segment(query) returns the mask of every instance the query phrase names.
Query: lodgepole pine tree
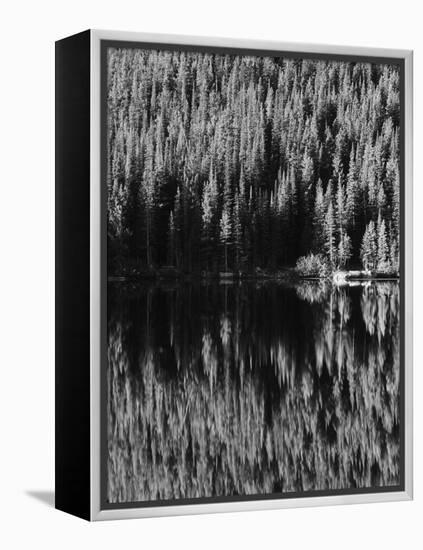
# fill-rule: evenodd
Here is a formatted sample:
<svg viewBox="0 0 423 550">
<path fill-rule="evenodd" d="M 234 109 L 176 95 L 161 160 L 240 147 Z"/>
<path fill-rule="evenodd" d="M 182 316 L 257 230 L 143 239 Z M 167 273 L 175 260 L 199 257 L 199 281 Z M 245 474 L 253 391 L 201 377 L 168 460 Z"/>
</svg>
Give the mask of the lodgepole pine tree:
<svg viewBox="0 0 423 550">
<path fill-rule="evenodd" d="M 381 215 L 379 214 L 377 225 L 377 270 L 383 273 L 389 272 L 390 268 L 390 252 L 388 244 L 385 220 L 381 218 Z"/>
<path fill-rule="evenodd" d="M 231 223 L 229 211 L 225 208 L 222 213 L 222 216 L 220 222 L 220 241 L 223 246 L 224 256 L 224 268 L 225 272 L 228 271 L 228 248 L 231 242 Z"/>
<path fill-rule="evenodd" d="M 326 213 L 324 224 L 325 247 L 329 262 L 329 263 L 332 268 L 335 266 L 337 260 L 335 230 L 336 232 L 335 224 L 334 211 L 331 199 Z"/>
<path fill-rule="evenodd" d="M 377 239 L 374 221 L 370 221 L 366 228 L 363 238 L 360 251 L 360 255 L 364 269 L 372 271 L 376 269 L 377 263 Z"/>
</svg>

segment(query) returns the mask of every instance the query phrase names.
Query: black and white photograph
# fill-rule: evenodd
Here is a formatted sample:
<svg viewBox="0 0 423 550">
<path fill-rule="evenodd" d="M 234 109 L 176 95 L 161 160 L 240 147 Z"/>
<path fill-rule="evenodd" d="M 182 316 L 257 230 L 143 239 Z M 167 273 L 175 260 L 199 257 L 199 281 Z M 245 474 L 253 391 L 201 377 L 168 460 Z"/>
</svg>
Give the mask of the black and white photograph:
<svg viewBox="0 0 423 550">
<path fill-rule="evenodd" d="M 103 184 L 105 198 L 107 243 L 105 363 L 102 367 L 103 387 L 102 497 L 106 507 L 345 494 L 402 490 L 404 485 L 402 358 L 402 91 L 401 65 L 393 60 L 372 60 L 312 55 L 214 51 L 210 48 L 119 44 L 105 47 Z"/>
<path fill-rule="evenodd" d="M 70 3 L 25 0 L 2 4 L 2 182 L 1 245 L 2 424 L 0 549 L 125 550 L 138 545 L 156 550 L 266 550 L 283 547 L 298 550 L 414 550 L 422 538 L 423 490 L 422 370 L 423 294 L 420 283 L 423 266 L 423 165 L 419 154 L 423 147 L 423 62 L 423 33 L 417 1 L 261 0 L 228 1 L 164 0 L 158 2 L 75 0 Z"/>
</svg>

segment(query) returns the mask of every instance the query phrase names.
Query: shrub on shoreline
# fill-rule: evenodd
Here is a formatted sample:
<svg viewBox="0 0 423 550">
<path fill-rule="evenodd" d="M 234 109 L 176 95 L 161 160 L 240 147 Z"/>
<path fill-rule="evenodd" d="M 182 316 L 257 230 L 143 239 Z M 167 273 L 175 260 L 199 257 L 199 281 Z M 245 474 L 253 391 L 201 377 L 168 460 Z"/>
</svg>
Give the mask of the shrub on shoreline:
<svg viewBox="0 0 423 550">
<path fill-rule="evenodd" d="M 303 256 L 298 259 L 296 265 L 296 270 L 297 274 L 301 277 L 310 277 L 323 278 L 328 277 L 330 271 L 327 262 L 323 256 L 319 254 L 310 253 L 306 256 Z"/>
</svg>

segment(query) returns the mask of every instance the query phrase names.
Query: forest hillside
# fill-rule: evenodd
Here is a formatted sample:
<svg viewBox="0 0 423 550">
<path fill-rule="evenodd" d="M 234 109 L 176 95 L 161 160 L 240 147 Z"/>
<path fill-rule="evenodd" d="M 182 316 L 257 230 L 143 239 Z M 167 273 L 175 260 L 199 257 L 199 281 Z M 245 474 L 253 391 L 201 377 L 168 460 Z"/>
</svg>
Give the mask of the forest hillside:
<svg viewBox="0 0 423 550">
<path fill-rule="evenodd" d="M 229 271 L 253 272 L 258 268 L 272 272 L 310 262 L 329 270 L 357 268 L 394 275 L 399 271 L 399 133 L 400 111 L 399 70 L 397 66 L 264 57 L 238 56 L 183 52 L 109 48 L 107 109 L 108 263 L 109 274 L 121 274 L 130 269 L 148 271 L 168 266 L 185 273 Z"/>
</svg>

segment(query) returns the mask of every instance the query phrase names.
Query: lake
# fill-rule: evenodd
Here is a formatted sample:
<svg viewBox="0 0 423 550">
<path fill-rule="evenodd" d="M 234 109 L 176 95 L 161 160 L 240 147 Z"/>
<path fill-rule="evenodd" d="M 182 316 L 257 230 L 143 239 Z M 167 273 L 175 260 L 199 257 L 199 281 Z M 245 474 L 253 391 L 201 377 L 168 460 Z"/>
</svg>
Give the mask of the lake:
<svg viewBox="0 0 423 550">
<path fill-rule="evenodd" d="M 257 282 L 198 284 L 166 282 L 131 285 L 120 283 L 108 283 L 107 456 L 107 501 L 114 503 L 251 495 L 301 493 L 323 490 L 356 489 L 394 486 L 400 483 L 400 351 L 399 347 L 400 313 L 398 282 L 369 282 L 340 287 L 308 281 L 297 284 L 263 281 Z"/>
</svg>

